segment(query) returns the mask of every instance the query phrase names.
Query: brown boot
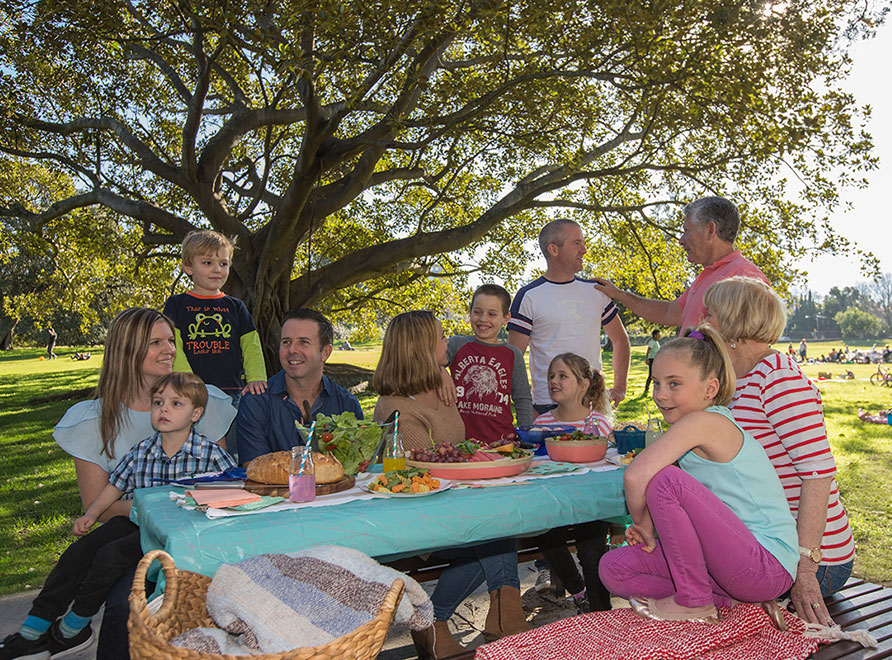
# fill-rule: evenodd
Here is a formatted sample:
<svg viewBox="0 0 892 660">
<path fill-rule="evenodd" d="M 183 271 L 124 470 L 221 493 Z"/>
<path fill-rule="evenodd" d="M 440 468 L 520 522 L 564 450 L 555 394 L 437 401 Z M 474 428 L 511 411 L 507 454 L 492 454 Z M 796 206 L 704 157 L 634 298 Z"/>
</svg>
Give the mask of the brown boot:
<svg viewBox="0 0 892 660">
<path fill-rule="evenodd" d="M 483 632 L 485 639 L 489 642 L 502 638 L 500 623 L 500 614 L 499 610 L 500 594 L 500 590 L 495 590 L 490 592 L 490 606 L 485 621 L 485 626 Z"/>
<path fill-rule="evenodd" d="M 490 641 L 529 630 L 530 628 L 522 608 L 519 589 L 508 586 L 503 586 L 498 590 L 490 592 L 490 608 L 485 621 L 484 636 Z"/>
<path fill-rule="evenodd" d="M 438 660 L 465 652 L 467 650 L 457 642 L 449 630 L 447 621 L 435 621 L 433 626 L 421 631 L 410 631 L 419 660 Z"/>
</svg>

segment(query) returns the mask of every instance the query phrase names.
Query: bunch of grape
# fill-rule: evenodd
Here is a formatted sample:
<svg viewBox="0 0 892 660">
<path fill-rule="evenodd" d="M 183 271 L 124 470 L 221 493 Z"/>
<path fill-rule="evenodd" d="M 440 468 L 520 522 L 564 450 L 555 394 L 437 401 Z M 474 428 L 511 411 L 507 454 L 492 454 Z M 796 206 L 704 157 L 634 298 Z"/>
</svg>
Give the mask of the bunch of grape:
<svg viewBox="0 0 892 660">
<path fill-rule="evenodd" d="M 470 456 L 465 454 L 457 447 L 447 442 L 440 442 L 431 447 L 410 450 L 410 460 L 422 462 L 441 463 L 452 463 L 467 462 Z"/>
</svg>

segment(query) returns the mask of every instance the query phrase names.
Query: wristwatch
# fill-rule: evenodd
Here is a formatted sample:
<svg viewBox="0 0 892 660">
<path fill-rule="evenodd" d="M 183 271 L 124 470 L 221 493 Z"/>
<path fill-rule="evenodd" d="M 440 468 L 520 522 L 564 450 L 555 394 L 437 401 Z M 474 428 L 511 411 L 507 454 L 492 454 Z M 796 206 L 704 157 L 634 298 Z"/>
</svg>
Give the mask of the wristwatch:
<svg viewBox="0 0 892 660">
<path fill-rule="evenodd" d="M 809 559 L 815 564 L 819 564 L 821 562 L 823 555 L 820 546 L 814 548 L 810 548 L 799 546 L 799 551 L 800 555 Z"/>
</svg>

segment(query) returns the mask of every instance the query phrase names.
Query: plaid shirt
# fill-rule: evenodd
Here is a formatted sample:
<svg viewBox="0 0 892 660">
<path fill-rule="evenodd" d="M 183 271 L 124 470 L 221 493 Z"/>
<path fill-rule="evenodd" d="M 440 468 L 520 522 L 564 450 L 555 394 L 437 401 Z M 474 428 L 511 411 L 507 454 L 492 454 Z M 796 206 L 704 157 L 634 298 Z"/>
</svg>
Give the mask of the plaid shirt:
<svg viewBox="0 0 892 660">
<path fill-rule="evenodd" d="M 229 454 L 218 445 L 196 431 L 194 426 L 189 436 L 182 446 L 172 457 L 168 457 L 162 448 L 162 440 L 159 432 L 135 445 L 130 451 L 118 464 L 109 476 L 109 482 L 123 492 L 123 499 L 131 499 L 134 489 L 165 485 L 174 480 L 193 476 L 201 473 L 222 471 L 236 465 Z"/>
</svg>

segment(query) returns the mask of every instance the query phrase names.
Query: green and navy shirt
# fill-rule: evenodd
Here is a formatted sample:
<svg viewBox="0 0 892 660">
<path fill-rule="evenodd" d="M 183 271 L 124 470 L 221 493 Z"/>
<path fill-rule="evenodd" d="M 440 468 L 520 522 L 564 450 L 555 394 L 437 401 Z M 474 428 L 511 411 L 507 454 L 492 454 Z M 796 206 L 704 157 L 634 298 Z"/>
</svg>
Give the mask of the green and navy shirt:
<svg viewBox="0 0 892 660">
<path fill-rule="evenodd" d="M 216 296 L 205 297 L 190 292 L 171 296 L 164 305 L 164 314 L 174 321 L 177 350 L 173 371 L 191 371 L 203 379 L 205 383 L 215 385 L 228 394 L 236 393 L 243 388 L 242 372 L 247 382 L 267 380 L 260 341 L 254 322 L 243 302 L 237 298 L 220 293 Z"/>
</svg>

